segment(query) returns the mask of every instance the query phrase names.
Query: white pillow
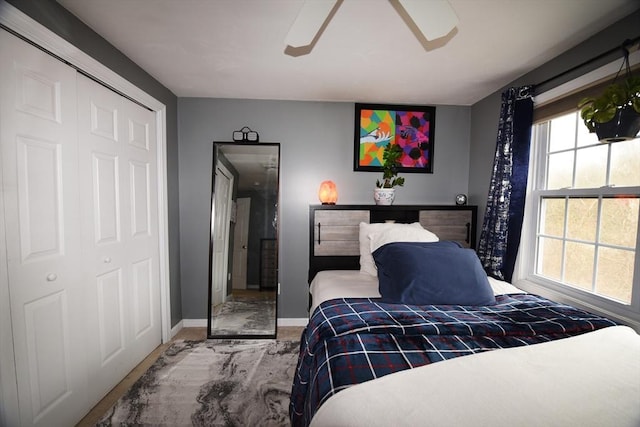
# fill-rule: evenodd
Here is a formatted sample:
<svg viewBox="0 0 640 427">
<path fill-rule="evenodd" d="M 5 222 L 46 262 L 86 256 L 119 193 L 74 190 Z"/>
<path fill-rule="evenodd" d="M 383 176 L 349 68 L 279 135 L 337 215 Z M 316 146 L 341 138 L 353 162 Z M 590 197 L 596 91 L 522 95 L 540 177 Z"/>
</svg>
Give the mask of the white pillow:
<svg viewBox="0 0 640 427">
<path fill-rule="evenodd" d="M 409 224 L 389 223 L 367 223 L 361 222 L 359 225 L 360 262 L 360 271 L 365 272 L 377 278 L 377 269 L 371 253 L 371 236 L 377 234 L 390 230 L 407 230 L 406 234 L 410 234 L 421 235 L 425 238 L 421 231 L 426 231 L 434 240 L 426 240 L 429 241 L 439 241 L 436 235 L 425 230 L 418 222 Z M 401 240 L 404 241 L 417 241 L 415 240 Z"/>
<path fill-rule="evenodd" d="M 369 235 L 370 241 L 370 252 L 372 253 L 380 247 L 388 243 L 397 242 L 436 242 L 440 240 L 435 234 L 421 227 L 417 229 L 405 227 L 403 228 L 393 228 L 385 230 L 379 233 L 373 233 Z"/>
</svg>

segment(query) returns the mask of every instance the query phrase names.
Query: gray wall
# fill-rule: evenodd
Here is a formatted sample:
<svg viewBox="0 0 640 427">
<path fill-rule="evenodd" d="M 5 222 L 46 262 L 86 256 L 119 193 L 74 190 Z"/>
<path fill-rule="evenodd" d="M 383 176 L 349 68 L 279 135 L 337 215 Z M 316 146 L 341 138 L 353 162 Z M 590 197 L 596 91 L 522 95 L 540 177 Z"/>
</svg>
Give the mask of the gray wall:
<svg viewBox="0 0 640 427">
<path fill-rule="evenodd" d="M 378 173 L 353 171 L 354 103 L 343 103 L 189 98 L 178 98 L 178 115 L 180 168 L 181 274 L 184 319 L 206 319 L 209 241 L 209 215 L 212 162 L 212 141 L 230 141 L 232 131 L 248 126 L 259 133 L 261 142 L 281 142 L 280 262 L 281 293 L 279 303 L 281 318 L 301 318 L 307 316 L 308 222 L 308 205 L 318 203 L 317 190 L 322 180 L 331 179 L 337 184 L 339 195 L 337 204 L 373 204 L 372 193 Z M 467 193 L 469 159 L 470 107 L 437 106 L 433 174 L 404 174 L 407 183 L 397 191 L 396 204 L 453 204 L 455 193 Z"/>
<path fill-rule="evenodd" d="M 308 204 L 317 203 L 316 192 L 321 180 L 332 179 L 338 184 L 340 203 L 371 203 L 371 193 L 377 174 L 353 171 L 353 104 L 279 101 L 177 99 L 173 94 L 120 52 L 55 2 L 48 0 L 6 0 L 11 4 L 167 105 L 167 151 L 172 325 L 183 319 L 206 319 L 208 236 L 208 207 L 210 196 L 211 140 L 229 140 L 232 131 L 248 125 L 260 133 L 261 141 L 282 142 L 281 265 L 281 317 L 302 317 L 306 315 L 308 238 Z M 437 112 L 434 174 L 406 174 L 407 185 L 399 190 L 396 203 L 452 203 L 455 193 L 468 192 L 470 204 L 478 204 L 480 222 L 483 215 L 492 163 L 500 104 L 501 89 L 471 107 L 438 106 Z M 606 50 L 620 46 L 624 39 L 639 36 L 640 10 L 591 39 L 506 86 L 537 83 L 572 67 Z M 620 56 L 615 54 L 540 89 L 549 89 Z"/>
<path fill-rule="evenodd" d="M 640 10 L 639 10 L 568 51 L 512 82 L 501 89 L 473 105 L 471 111 L 471 130 L 469 184 L 469 203 L 478 205 L 478 217 L 481 225 L 484 214 L 495 148 L 501 99 L 501 92 L 507 87 L 537 84 L 551 78 L 610 50 L 621 48 L 623 41 L 627 39 L 633 39 L 640 36 Z M 536 88 L 536 93 L 541 93 L 613 61 L 622 60 L 622 49 L 604 57 L 599 60 Z M 478 226 L 478 241 L 479 239 L 481 226 Z"/>
<path fill-rule="evenodd" d="M 169 247 L 171 321 L 172 327 L 182 319 L 182 307 L 180 281 L 179 213 L 178 188 L 178 160 L 177 115 L 177 99 L 175 95 L 105 40 L 57 3 L 50 0 L 32 0 L 28 1 L 8 0 L 6 1 L 33 19 L 134 84 L 166 105 L 167 145 L 167 172 Z"/>
</svg>

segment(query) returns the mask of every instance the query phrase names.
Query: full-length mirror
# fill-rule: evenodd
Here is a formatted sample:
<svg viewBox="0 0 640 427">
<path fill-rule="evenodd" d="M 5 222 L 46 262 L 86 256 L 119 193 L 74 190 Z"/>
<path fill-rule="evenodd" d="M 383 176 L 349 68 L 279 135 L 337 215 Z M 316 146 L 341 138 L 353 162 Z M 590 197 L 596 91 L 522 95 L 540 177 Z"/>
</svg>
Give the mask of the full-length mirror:
<svg viewBox="0 0 640 427">
<path fill-rule="evenodd" d="M 244 143 L 214 142 L 211 208 L 208 338 L 276 338 L 278 274 L 278 211 L 280 143 Z"/>
</svg>

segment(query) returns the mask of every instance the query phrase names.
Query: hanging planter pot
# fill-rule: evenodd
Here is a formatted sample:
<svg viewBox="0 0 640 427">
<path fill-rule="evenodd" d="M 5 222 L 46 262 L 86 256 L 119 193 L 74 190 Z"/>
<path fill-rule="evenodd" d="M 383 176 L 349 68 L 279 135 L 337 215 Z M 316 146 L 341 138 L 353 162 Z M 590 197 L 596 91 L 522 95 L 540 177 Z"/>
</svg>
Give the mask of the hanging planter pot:
<svg viewBox="0 0 640 427">
<path fill-rule="evenodd" d="M 627 107 L 618 109 L 614 117 L 611 121 L 604 123 L 595 123 L 595 131 L 600 142 L 616 142 L 623 141 L 635 138 L 640 130 L 640 113 L 636 112 L 632 107 L 628 106 Z"/>
<path fill-rule="evenodd" d="M 629 40 L 623 44 L 624 59 L 620 70 L 610 85 L 598 97 L 590 97 L 582 99 L 578 105 L 581 117 L 590 132 L 596 132 L 599 140 L 603 142 L 615 142 L 633 139 L 640 129 L 640 76 L 632 76 L 629 61 Z M 618 82 L 618 76 L 624 67 L 626 76 Z"/>
</svg>

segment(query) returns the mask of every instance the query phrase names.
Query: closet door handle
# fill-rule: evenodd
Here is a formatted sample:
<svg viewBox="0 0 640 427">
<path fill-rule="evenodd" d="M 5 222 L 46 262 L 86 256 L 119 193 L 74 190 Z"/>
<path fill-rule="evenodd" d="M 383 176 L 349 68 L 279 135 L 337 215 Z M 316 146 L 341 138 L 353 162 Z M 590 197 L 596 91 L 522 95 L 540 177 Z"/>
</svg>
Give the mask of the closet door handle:
<svg viewBox="0 0 640 427">
<path fill-rule="evenodd" d="M 322 243 L 321 242 L 321 223 L 318 223 L 318 244 Z"/>
<path fill-rule="evenodd" d="M 57 279 L 57 275 L 55 273 L 51 273 L 46 276 L 46 280 L 50 282 L 55 281 Z"/>
<path fill-rule="evenodd" d="M 465 242 L 469 244 L 470 244 L 470 228 L 471 224 L 470 223 L 466 223 L 466 235 Z"/>
</svg>

